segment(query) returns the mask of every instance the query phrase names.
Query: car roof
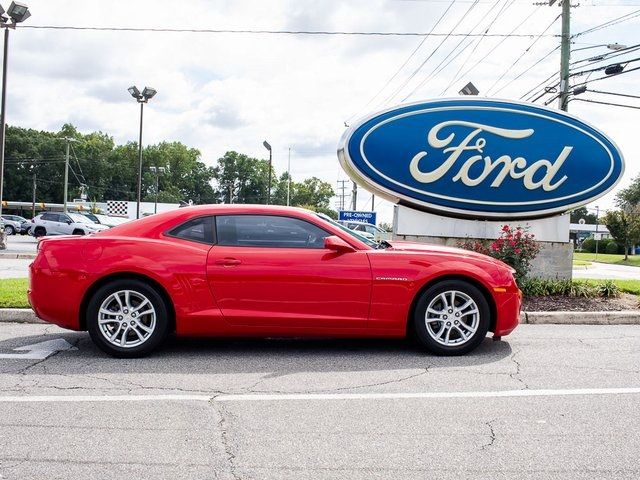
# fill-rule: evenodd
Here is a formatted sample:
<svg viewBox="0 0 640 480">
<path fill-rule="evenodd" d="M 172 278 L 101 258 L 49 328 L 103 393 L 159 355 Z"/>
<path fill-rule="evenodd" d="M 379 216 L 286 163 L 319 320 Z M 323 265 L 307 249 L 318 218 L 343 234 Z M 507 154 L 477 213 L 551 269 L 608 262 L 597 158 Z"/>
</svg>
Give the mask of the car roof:
<svg viewBox="0 0 640 480">
<path fill-rule="evenodd" d="M 159 236 L 168 229 L 178 225 L 190 219 L 210 215 L 240 214 L 269 215 L 281 215 L 290 216 L 313 222 L 317 222 L 318 217 L 317 213 L 303 208 L 274 205 L 236 204 L 211 204 L 179 208 L 165 212 L 152 215 L 128 222 L 96 234 L 96 236 L 131 236 L 135 237 L 146 236 Z M 359 247 L 370 248 L 364 242 L 350 238 L 350 243 L 357 243 Z M 335 235 L 340 232 L 339 236 L 344 236 L 343 232 L 334 226 L 328 225 Z"/>
</svg>

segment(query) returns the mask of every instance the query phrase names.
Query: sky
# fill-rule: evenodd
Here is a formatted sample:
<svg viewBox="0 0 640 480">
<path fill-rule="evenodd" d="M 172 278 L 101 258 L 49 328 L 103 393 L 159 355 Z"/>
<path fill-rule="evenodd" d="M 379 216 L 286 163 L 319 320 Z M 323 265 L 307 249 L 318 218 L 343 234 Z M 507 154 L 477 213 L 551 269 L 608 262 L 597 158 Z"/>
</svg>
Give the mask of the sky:
<svg viewBox="0 0 640 480">
<path fill-rule="evenodd" d="M 29 0 L 32 16 L 10 36 L 7 122 L 12 125 L 54 131 L 69 122 L 85 133 L 98 130 L 113 136 L 116 142 L 138 141 L 139 107 L 126 91 L 130 85 L 155 87 L 158 92 L 145 109 L 144 144 L 178 140 L 201 151 L 203 161 L 211 166 L 229 149 L 260 158 L 269 158 L 262 141 L 272 144 L 274 168 L 279 175 L 286 170 L 291 149 L 291 174 L 296 181 L 315 175 L 337 187 L 337 181 L 348 179 L 337 161 L 336 146 L 347 124 L 368 113 L 405 102 L 453 96 L 470 80 L 486 97 L 517 99 L 551 76 L 544 86 L 557 83 L 559 60 L 560 7 L 519 0 L 301 0 L 185 0 L 178 2 L 135 0 Z M 627 170 L 618 188 L 626 187 L 640 172 L 640 159 L 637 150 L 640 110 L 573 101 L 568 105 L 571 113 L 601 129 L 617 143 L 625 156 Z M 207 29 L 415 32 L 485 32 L 496 15 L 488 34 L 524 34 L 532 36 L 502 38 L 486 36 L 482 38 L 403 36 L 341 36 L 98 31 L 26 28 L 48 26 Z M 617 43 L 629 46 L 639 43 L 640 16 L 573 38 L 572 62 L 611 52 L 605 45 Z M 585 0 L 572 10 L 572 33 L 579 33 L 640 9 L 640 0 Z M 589 88 L 638 95 L 640 70 L 590 84 Z M 639 105 L 640 100 L 586 92 L 579 98 Z M 378 221 L 391 222 L 393 209 L 391 203 L 377 198 Z M 359 188 L 357 209 L 370 209 L 371 194 Z M 614 191 L 595 202 L 601 209 L 614 207 Z M 604 65 L 584 62 L 571 66 L 576 71 Z M 636 58 L 635 51 L 622 58 Z"/>
</svg>

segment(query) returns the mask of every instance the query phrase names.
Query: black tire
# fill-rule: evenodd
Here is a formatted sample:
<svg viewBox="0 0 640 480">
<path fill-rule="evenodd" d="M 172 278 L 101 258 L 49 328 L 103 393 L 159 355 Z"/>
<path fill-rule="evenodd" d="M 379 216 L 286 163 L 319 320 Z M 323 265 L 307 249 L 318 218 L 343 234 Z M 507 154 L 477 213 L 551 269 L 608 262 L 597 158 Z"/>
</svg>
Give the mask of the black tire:
<svg viewBox="0 0 640 480">
<path fill-rule="evenodd" d="M 14 227 L 10 225 L 5 225 L 5 233 L 7 236 L 12 235 L 15 233 Z"/>
<path fill-rule="evenodd" d="M 72 235 L 81 235 L 79 236 L 85 235 L 85 232 L 83 230 L 79 229 L 75 229 L 74 231 L 73 229 Z"/>
<path fill-rule="evenodd" d="M 39 227 L 35 227 L 34 231 L 33 236 L 37 238 L 44 236 L 46 236 L 46 230 L 44 227 L 38 226 Z"/>
<path fill-rule="evenodd" d="M 461 280 L 445 280 L 435 284 L 427 289 L 419 298 L 413 313 L 413 328 L 416 338 L 423 347 L 433 354 L 444 356 L 463 355 L 475 349 L 486 337 L 490 323 L 490 309 L 486 297 L 475 285 Z M 466 314 L 473 306 L 468 307 L 460 313 L 453 308 L 445 311 L 441 294 L 449 292 L 445 297 L 450 304 L 451 292 L 459 292 L 455 295 L 454 304 L 458 307 L 463 307 L 462 302 L 468 298 L 474 302 L 478 312 L 476 317 L 471 314 Z M 440 327 L 444 329 L 443 335 L 453 343 L 458 340 L 459 344 L 447 344 L 439 343 L 434 337 L 441 331 Z M 430 322 L 426 322 L 428 305 L 433 305 L 432 309 L 443 311 L 443 315 L 437 315 L 430 313 Z M 466 324 L 472 325 L 477 321 L 474 333 Z M 450 335 L 446 337 L 447 330 L 451 331 Z M 464 337 L 461 332 L 467 333 L 468 337 Z M 443 343 L 445 338 L 440 338 Z"/>
<path fill-rule="evenodd" d="M 88 304 L 86 312 L 86 321 L 87 329 L 94 343 L 107 354 L 119 358 L 135 358 L 147 355 L 161 344 L 169 332 L 170 323 L 168 309 L 163 298 L 155 288 L 142 281 L 134 279 L 120 279 L 104 285 L 95 292 Z M 142 344 L 135 346 L 123 347 L 115 345 L 106 338 L 99 326 L 99 308 L 114 292 L 128 290 L 141 295 L 149 301 L 155 310 L 155 329 Z"/>
</svg>

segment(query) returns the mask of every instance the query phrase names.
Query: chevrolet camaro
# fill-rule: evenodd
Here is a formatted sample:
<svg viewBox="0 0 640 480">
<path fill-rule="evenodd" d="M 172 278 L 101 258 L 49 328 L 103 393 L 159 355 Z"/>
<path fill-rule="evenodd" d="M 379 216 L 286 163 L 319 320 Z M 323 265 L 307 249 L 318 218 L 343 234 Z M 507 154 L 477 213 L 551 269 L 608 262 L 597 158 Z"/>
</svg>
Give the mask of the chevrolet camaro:
<svg viewBox="0 0 640 480">
<path fill-rule="evenodd" d="M 430 352 L 440 355 L 457 355 L 472 351 L 491 331 L 495 339 L 510 333 L 517 326 L 522 296 L 509 266 L 493 258 L 469 251 L 425 244 L 393 241 L 373 242 L 320 214 L 299 208 L 252 205 L 212 205 L 182 208 L 137 220 L 84 237 L 66 236 L 40 239 L 37 256 L 30 266 L 29 301 L 39 318 L 71 330 L 87 330 L 97 346 L 115 357 L 143 356 L 158 347 L 169 333 L 180 336 L 413 337 Z"/>
</svg>

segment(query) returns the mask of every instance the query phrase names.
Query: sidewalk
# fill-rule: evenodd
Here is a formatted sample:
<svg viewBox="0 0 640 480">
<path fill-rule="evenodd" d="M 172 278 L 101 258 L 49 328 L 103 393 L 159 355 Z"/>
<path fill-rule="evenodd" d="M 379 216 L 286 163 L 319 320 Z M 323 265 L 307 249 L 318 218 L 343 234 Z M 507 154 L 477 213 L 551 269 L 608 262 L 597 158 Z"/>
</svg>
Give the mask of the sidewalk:
<svg viewBox="0 0 640 480">
<path fill-rule="evenodd" d="M 590 266 L 577 268 L 573 268 L 573 278 L 594 279 L 623 279 L 640 280 L 640 267 L 593 262 Z"/>
</svg>

